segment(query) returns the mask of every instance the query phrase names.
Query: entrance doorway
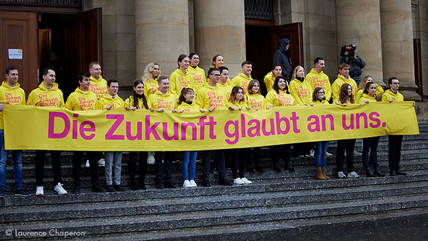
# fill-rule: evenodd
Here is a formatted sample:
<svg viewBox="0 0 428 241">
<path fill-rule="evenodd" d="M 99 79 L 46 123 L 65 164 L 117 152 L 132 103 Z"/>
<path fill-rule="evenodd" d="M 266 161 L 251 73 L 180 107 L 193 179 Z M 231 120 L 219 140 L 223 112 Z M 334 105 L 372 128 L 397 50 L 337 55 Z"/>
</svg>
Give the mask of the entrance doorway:
<svg viewBox="0 0 428 241">
<path fill-rule="evenodd" d="M 285 37 L 291 41 L 290 54 L 292 65 L 292 69 L 299 65 L 303 65 L 303 48 L 302 25 L 301 23 L 297 23 L 275 26 L 273 22 L 262 20 L 252 20 L 246 19 L 246 55 L 248 60 L 253 62 L 253 67 L 252 78 L 259 80 L 262 94 L 266 95 L 266 87 L 264 84 L 264 76 L 272 70 L 273 55 L 278 48 L 280 39 Z"/>
<path fill-rule="evenodd" d="M 64 100 L 77 87 L 76 74 L 87 71 L 90 62 L 102 62 L 101 29 L 101 8 L 95 9 L 84 12 L 75 8 L 39 7 L 27 7 L 11 5 L 9 6 L 0 6 L 0 39 L 2 43 L 0 47 L 0 67 L 4 69 L 8 66 L 13 65 L 17 67 L 19 72 L 19 82 L 27 95 L 40 84 L 42 70 L 46 67 L 55 67 L 57 74 L 57 80 L 59 87 L 64 93 Z M 10 50 L 22 53 L 16 58 L 12 58 L 7 54 Z"/>
<path fill-rule="evenodd" d="M 38 14 L 38 39 L 39 75 L 39 79 L 42 80 L 42 72 L 45 67 L 54 67 L 56 74 L 56 81 L 64 94 L 64 99 L 66 99 L 71 92 L 73 92 L 77 85 L 75 79 L 77 68 L 77 55 L 76 57 L 77 48 L 76 44 L 73 44 L 76 34 L 76 16 L 71 14 Z"/>
</svg>

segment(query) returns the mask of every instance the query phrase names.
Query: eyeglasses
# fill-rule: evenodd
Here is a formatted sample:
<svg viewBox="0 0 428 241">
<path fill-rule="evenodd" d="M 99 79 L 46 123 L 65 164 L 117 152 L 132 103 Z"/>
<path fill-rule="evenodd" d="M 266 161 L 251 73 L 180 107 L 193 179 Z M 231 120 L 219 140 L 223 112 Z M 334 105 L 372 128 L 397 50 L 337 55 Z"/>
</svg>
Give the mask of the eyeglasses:
<svg viewBox="0 0 428 241">
<path fill-rule="evenodd" d="M 325 94 L 325 92 L 317 92 L 317 94 Z"/>
<path fill-rule="evenodd" d="M 399 85 L 399 82 L 394 82 L 390 84 Z"/>
</svg>

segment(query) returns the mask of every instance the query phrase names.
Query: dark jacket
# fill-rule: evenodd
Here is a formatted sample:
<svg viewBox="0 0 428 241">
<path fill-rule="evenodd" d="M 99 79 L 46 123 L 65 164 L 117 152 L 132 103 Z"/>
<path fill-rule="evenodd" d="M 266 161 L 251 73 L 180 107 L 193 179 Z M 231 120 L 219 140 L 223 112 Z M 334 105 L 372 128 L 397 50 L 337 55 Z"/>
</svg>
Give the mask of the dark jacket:
<svg viewBox="0 0 428 241">
<path fill-rule="evenodd" d="M 286 46 L 290 44 L 290 40 L 289 40 L 285 38 L 281 39 L 279 44 L 279 48 L 275 53 L 273 57 L 273 64 L 281 64 L 282 66 L 282 75 L 288 82 L 291 81 L 292 70 L 292 66 L 289 48 L 286 52 L 285 50 Z"/>
</svg>

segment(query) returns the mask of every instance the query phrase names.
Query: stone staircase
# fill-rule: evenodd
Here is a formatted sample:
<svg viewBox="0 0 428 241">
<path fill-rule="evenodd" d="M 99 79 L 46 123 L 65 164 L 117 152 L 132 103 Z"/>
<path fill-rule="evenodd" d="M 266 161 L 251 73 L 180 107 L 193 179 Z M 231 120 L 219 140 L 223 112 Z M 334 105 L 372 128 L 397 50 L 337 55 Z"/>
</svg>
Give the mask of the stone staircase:
<svg viewBox="0 0 428 241">
<path fill-rule="evenodd" d="M 146 182 L 149 190 L 130 191 L 109 193 L 90 193 L 88 168 L 84 168 L 82 194 L 60 196 L 53 194 L 53 187 L 50 161 L 46 162 L 45 196 L 39 197 L 32 195 L 28 197 L 16 196 L 9 192 L 0 202 L 0 240 L 33 238 L 60 239 L 66 235 L 70 238 L 97 240 L 293 240 L 343 240 L 347 237 L 351 239 L 394 240 L 402 240 L 408 237 L 413 240 L 428 240 L 428 162 L 428 120 L 420 119 L 419 123 L 421 135 L 415 136 L 406 136 L 403 141 L 402 161 L 401 168 L 409 175 L 403 176 L 368 178 L 364 176 L 360 155 L 355 155 L 355 167 L 362 177 L 340 179 L 334 178 L 324 181 L 314 179 L 314 158 L 292 158 L 297 171 L 276 173 L 271 170 L 271 164 L 265 147 L 263 162 L 266 172 L 246 175 L 254 184 L 244 186 L 222 186 L 214 185 L 210 188 L 200 187 L 189 189 L 182 188 L 158 190 L 154 188 L 153 166 L 150 165 Z M 24 176 L 25 189 L 34 193 L 35 189 L 33 152 L 25 151 Z M 72 186 L 70 153 L 64 153 L 63 170 L 65 188 L 71 192 Z M 382 136 L 378 152 L 381 170 L 388 174 L 387 149 L 387 138 Z M 181 186 L 180 164 L 174 164 L 174 180 L 177 186 Z M 394 237 L 384 236 L 367 236 L 379 231 L 383 227 L 389 227 L 388 234 L 394 233 Z M 426 233 L 415 231 L 402 232 L 405 225 L 419 227 Z M 13 190 L 12 169 L 9 163 L 8 172 L 8 187 Z M 328 158 L 327 167 L 330 172 L 335 165 L 335 156 Z M 122 169 L 124 184 L 127 180 L 126 155 Z M 332 141 L 328 152 L 335 152 L 336 143 Z M 349 230 L 360 231 L 356 236 L 349 235 Z M 356 143 L 356 150 L 361 151 L 361 140 Z M 212 184 L 216 183 L 217 178 L 213 175 Z"/>
</svg>

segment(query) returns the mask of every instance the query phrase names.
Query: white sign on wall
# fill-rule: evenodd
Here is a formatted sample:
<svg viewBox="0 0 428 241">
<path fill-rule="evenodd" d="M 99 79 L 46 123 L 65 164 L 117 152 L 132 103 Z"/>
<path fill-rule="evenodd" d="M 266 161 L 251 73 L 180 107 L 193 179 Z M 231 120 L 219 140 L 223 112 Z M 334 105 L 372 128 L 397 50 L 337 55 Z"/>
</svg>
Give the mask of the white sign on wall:
<svg viewBox="0 0 428 241">
<path fill-rule="evenodd" d="M 9 59 L 23 59 L 22 54 L 22 49 L 8 49 L 8 53 Z"/>
</svg>

